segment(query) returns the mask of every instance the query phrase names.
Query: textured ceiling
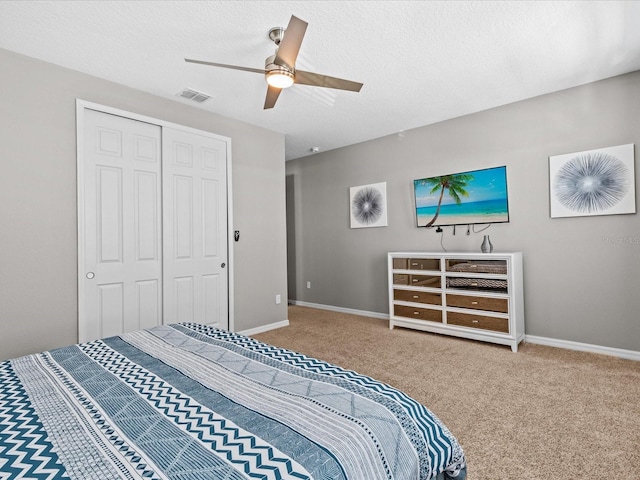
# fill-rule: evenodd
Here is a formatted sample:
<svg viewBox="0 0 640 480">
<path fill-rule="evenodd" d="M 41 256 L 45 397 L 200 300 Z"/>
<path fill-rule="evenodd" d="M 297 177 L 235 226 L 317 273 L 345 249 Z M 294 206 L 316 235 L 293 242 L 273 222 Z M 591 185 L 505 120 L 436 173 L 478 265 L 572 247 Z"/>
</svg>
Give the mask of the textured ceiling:
<svg viewBox="0 0 640 480">
<path fill-rule="evenodd" d="M 0 47 L 286 134 L 286 159 L 310 155 L 312 146 L 325 151 L 640 69 L 640 1 L 627 1 L 171 1 L 0 1 Z M 263 69 L 265 58 L 276 51 L 267 35 L 270 27 L 286 27 L 292 13 L 309 23 L 296 66 L 301 69 L 364 83 L 359 93 L 296 85 L 282 93 L 274 109 L 263 110 L 266 85 L 263 75 L 186 63 L 184 57 Z M 186 87 L 207 93 L 214 97 L 200 105 L 175 96 Z"/>
</svg>

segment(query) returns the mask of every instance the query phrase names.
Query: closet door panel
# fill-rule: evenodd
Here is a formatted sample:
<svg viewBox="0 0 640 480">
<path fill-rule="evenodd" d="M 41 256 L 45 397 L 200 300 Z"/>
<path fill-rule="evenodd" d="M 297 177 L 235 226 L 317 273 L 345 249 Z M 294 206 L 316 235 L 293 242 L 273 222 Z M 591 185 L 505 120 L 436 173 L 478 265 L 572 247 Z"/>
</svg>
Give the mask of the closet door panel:
<svg viewBox="0 0 640 480">
<path fill-rule="evenodd" d="M 221 280 L 219 275 L 205 275 L 203 277 L 204 315 L 205 323 L 213 324 L 217 321 L 218 312 L 220 311 L 220 293 L 222 290 L 220 287 Z"/>
<path fill-rule="evenodd" d="M 96 194 L 98 202 L 96 212 L 98 229 L 97 234 L 97 259 L 99 263 L 118 262 L 120 265 L 123 261 L 123 218 L 122 198 L 123 194 L 122 175 L 122 169 L 118 168 L 100 166 L 96 168 L 97 178 L 97 190 Z"/>
<path fill-rule="evenodd" d="M 149 328 L 162 323 L 161 312 L 161 295 L 160 282 L 153 278 L 152 280 L 138 281 L 136 285 L 137 287 L 137 303 L 139 323 L 139 328 Z"/>
<path fill-rule="evenodd" d="M 98 293 L 98 319 L 101 336 L 107 337 L 119 334 L 123 332 L 125 324 L 124 283 L 116 283 L 114 284 L 102 284 L 97 287 Z"/>
<path fill-rule="evenodd" d="M 194 277 L 181 277 L 173 279 L 173 290 L 175 295 L 172 299 L 173 301 L 167 304 L 168 309 L 172 307 L 172 311 L 166 313 L 176 318 L 171 323 L 176 321 L 183 322 L 194 322 Z"/>
<path fill-rule="evenodd" d="M 173 193 L 174 197 L 173 210 L 166 213 L 173 216 L 173 261 L 193 260 L 194 213 L 194 202 L 193 179 L 189 177 L 181 175 L 175 175 L 173 179 Z"/>
<path fill-rule="evenodd" d="M 79 340 L 82 342 L 119 334 L 161 323 L 160 285 L 162 281 L 161 234 L 160 157 L 161 130 L 159 126 L 97 111 L 86 109 L 82 129 L 82 163 L 79 167 L 79 232 L 81 244 L 79 262 Z"/>
<path fill-rule="evenodd" d="M 219 193 L 219 185 L 217 181 L 206 179 L 202 181 L 203 203 L 202 215 L 203 233 L 203 256 L 206 258 L 217 258 L 219 255 L 219 250 L 220 225 L 219 212 L 217 207 L 221 201 Z"/>
<path fill-rule="evenodd" d="M 155 172 L 144 172 L 138 171 L 135 173 L 134 192 L 135 216 L 134 220 L 136 227 L 135 233 L 136 257 L 137 261 L 161 261 L 159 254 L 159 227 L 158 223 L 160 210 L 158 190 L 160 186 L 158 176 Z"/>
<path fill-rule="evenodd" d="M 163 132 L 163 203 L 165 212 L 163 232 L 164 250 L 164 323 L 192 321 L 228 328 L 227 234 L 226 169 L 226 142 L 187 131 L 165 128 Z M 174 212 L 167 216 L 169 210 Z"/>
<path fill-rule="evenodd" d="M 78 108 L 78 273 L 79 341 L 83 342 L 157 325 L 184 321 L 205 323 L 227 329 L 229 325 L 229 300 L 227 200 L 227 167 L 228 139 L 191 129 L 171 126 L 131 114 L 141 120 L 129 118 L 126 112 L 89 107 Z"/>
</svg>

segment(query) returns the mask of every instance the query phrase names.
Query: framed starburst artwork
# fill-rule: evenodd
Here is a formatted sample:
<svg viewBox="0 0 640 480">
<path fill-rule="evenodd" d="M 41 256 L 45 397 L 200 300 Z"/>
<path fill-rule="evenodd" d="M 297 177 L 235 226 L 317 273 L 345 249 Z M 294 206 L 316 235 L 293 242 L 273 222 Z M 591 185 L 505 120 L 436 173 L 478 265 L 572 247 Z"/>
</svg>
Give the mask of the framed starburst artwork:
<svg viewBox="0 0 640 480">
<path fill-rule="evenodd" d="M 550 214 L 552 218 L 636 213 L 635 189 L 634 144 L 616 146 L 549 157 L 550 187 Z"/>
<path fill-rule="evenodd" d="M 387 226 L 386 184 L 386 182 L 381 183 L 352 187 L 350 189 L 350 210 L 351 228 L 380 227 Z"/>
</svg>

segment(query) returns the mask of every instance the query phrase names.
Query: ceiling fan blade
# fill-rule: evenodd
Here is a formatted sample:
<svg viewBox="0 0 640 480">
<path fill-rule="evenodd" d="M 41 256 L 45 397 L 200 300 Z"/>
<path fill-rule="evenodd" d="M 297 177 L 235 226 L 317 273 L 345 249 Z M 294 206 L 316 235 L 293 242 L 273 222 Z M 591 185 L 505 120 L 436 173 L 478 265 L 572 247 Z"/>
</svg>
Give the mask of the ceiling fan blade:
<svg viewBox="0 0 640 480">
<path fill-rule="evenodd" d="M 301 44 L 303 40 L 308 24 L 308 23 L 292 15 L 281 42 L 280 43 L 274 61 L 275 64 L 282 66 L 287 66 L 291 68 L 294 68 Z"/>
<path fill-rule="evenodd" d="M 297 70 L 295 73 L 295 78 L 294 82 L 298 84 L 314 86 L 359 92 L 363 85 L 362 83 L 347 80 L 320 74 Z"/>
<path fill-rule="evenodd" d="M 265 69 L 260 69 L 248 67 L 244 67 L 232 65 L 217 63 L 205 61 L 190 59 L 185 58 L 186 62 L 194 63 L 212 66 L 232 69 L 251 72 L 265 74 Z"/>
<path fill-rule="evenodd" d="M 268 85 L 268 88 L 264 105 L 264 109 L 268 109 L 273 108 L 279 96 L 282 89 Z"/>
</svg>

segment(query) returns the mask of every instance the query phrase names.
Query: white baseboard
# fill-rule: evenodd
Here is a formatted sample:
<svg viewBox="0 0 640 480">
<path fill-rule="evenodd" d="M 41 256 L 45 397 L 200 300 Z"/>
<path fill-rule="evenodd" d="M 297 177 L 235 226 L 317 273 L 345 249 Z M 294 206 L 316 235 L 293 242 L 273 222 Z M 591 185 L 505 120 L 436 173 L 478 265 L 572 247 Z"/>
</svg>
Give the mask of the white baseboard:
<svg viewBox="0 0 640 480">
<path fill-rule="evenodd" d="M 608 355 L 631 360 L 640 361 L 640 351 L 627 350 L 597 345 L 576 342 L 536 336 L 530 335 L 525 335 L 525 342 L 535 344 L 567 349 Z M 345 313 L 388 320 L 389 316 L 388 314 L 351 309 L 321 304 L 290 300 L 290 304 Z"/>
<path fill-rule="evenodd" d="M 529 343 L 561 348 L 572 350 L 582 351 L 613 356 L 631 360 L 640 361 L 640 352 L 636 351 L 608 347 L 590 344 L 576 342 L 529 335 L 525 335 L 525 342 Z"/>
<path fill-rule="evenodd" d="M 247 336 L 251 336 L 257 334 L 266 332 L 275 329 L 284 327 L 289 326 L 289 319 L 281 321 L 255 328 L 241 331 L 236 333 Z"/>
<path fill-rule="evenodd" d="M 318 304 L 300 301 L 290 300 L 290 304 L 301 306 L 332 311 L 369 317 L 386 320 L 389 321 L 389 315 L 385 313 L 373 312 L 346 308 L 327 305 L 322 304 Z"/>
</svg>

